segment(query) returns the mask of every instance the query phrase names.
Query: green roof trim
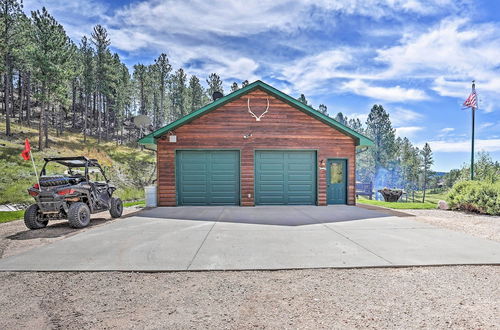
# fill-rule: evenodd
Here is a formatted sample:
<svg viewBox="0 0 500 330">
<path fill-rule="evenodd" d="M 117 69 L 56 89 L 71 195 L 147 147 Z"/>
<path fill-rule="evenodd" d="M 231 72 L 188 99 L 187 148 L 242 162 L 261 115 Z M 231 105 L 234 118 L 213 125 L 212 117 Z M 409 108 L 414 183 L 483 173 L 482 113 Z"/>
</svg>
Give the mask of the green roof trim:
<svg viewBox="0 0 500 330">
<path fill-rule="evenodd" d="M 374 146 L 373 141 L 361 134 L 314 109 L 304 104 L 292 97 L 261 81 L 258 80 L 250 84 L 215 101 L 167 125 L 149 134 L 138 140 L 138 144 L 148 145 L 152 145 L 156 144 L 156 139 L 170 131 L 175 129 L 196 119 L 211 111 L 216 109 L 233 100 L 258 88 L 263 90 L 303 112 L 354 138 L 356 142 L 356 146 Z"/>
</svg>

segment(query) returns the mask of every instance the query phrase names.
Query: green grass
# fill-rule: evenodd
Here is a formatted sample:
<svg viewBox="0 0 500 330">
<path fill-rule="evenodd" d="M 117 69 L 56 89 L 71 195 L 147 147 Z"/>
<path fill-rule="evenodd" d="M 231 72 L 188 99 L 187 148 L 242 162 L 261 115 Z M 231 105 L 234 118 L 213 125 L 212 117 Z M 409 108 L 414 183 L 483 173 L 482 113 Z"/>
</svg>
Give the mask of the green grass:
<svg viewBox="0 0 500 330">
<path fill-rule="evenodd" d="M 434 203 L 436 204 L 441 200 L 446 200 L 447 194 L 449 192 L 432 193 L 428 191 L 426 193 L 426 202 Z M 419 192 L 415 192 L 415 201 L 421 202 L 423 194 L 420 190 Z M 411 193 L 408 197 L 408 201 L 411 201 Z"/>
<path fill-rule="evenodd" d="M 3 223 L 15 220 L 22 219 L 24 215 L 24 210 L 19 210 L 21 211 L 0 211 L 0 223 Z"/>
<path fill-rule="evenodd" d="M 359 198 L 356 203 L 365 204 L 385 207 L 393 209 L 436 209 L 436 203 L 432 203 L 428 202 L 424 203 L 418 202 L 388 202 Z"/>
<path fill-rule="evenodd" d="M 138 206 L 145 206 L 145 201 L 143 200 L 138 201 L 126 202 L 122 205 L 125 207 Z"/>
</svg>

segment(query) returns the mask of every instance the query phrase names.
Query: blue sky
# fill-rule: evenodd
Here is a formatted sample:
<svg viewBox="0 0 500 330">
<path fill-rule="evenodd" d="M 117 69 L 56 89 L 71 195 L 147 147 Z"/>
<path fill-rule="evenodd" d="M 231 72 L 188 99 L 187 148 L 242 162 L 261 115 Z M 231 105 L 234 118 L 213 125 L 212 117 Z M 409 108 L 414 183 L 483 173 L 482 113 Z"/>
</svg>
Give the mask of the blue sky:
<svg viewBox="0 0 500 330">
<path fill-rule="evenodd" d="M 459 167 L 470 158 L 470 111 L 461 110 L 461 105 L 470 92 L 471 79 L 476 79 L 480 105 L 476 120 L 476 149 L 488 151 L 495 160 L 500 160 L 500 24 L 500 1 L 444 0 L 276 0 L 270 1 L 182 0 L 103 1 L 24 0 L 26 11 L 46 7 L 64 26 L 71 37 L 77 42 L 98 23 L 108 28 L 113 48 L 129 66 L 138 62 L 151 63 L 162 52 L 167 53 L 174 67 L 184 67 L 188 73 L 203 78 L 216 71 L 225 81 L 227 88 L 234 81 L 261 79 L 295 97 L 304 93 L 312 105 L 326 104 L 331 115 L 340 111 L 349 117 L 358 117 L 364 122 L 372 104 L 382 104 L 389 113 L 398 135 L 407 137 L 419 147 L 428 141 L 434 152 L 434 170 L 444 171 Z"/>
</svg>

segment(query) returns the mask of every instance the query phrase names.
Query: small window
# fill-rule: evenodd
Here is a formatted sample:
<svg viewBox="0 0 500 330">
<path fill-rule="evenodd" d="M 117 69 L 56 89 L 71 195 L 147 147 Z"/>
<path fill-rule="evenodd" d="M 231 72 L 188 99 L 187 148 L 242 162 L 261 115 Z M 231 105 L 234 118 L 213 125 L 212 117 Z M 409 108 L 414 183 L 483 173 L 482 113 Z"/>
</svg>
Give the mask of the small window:
<svg viewBox="0 0 500 330">
<path fill-rule="evenodd" d="M 343 168 L 341 164 L 339 163 L 331 163 L 330 168 L 330 182 L 331 184 L 335 184 L 342 183 L 343 181 Z"/>
</svg>

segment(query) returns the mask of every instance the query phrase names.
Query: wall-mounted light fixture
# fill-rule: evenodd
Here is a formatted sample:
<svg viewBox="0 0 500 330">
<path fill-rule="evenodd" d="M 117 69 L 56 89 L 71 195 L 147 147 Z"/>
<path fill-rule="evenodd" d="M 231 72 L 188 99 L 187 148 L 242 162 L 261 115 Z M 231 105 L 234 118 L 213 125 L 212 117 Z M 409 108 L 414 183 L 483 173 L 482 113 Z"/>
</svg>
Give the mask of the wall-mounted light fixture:
<svg viewBox="0 0 500 330">
<path fill-rule="evenodd" d="M 177 141 L 177 136 L 173 133 L 175 132 L 170 131 L 168 132 L 169 136 L 169 142 L 172 143 L 176 143 Z"/>
<path fill-rule="evenodd" d="M 252 133 L 248 133 L 248 134 L 243 136 L 244 139 L 247 139 L 251 137 L 252 135 Z"/>
<path fill-rule="evenodd" d="M 323 168 L 326 166 L 325 160 L 323 158 L 320 162 L 320 167 Z"/>
</svg>

